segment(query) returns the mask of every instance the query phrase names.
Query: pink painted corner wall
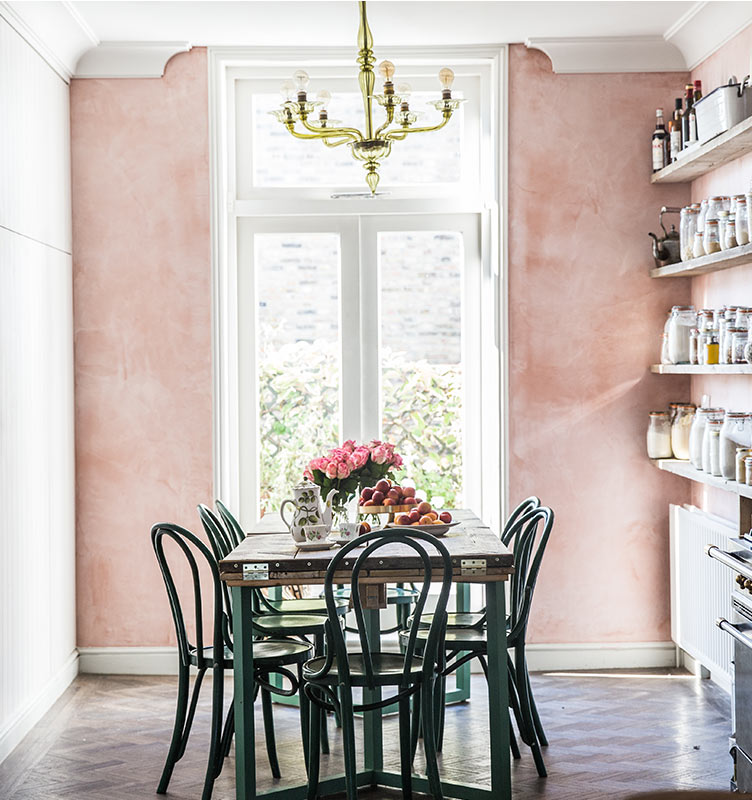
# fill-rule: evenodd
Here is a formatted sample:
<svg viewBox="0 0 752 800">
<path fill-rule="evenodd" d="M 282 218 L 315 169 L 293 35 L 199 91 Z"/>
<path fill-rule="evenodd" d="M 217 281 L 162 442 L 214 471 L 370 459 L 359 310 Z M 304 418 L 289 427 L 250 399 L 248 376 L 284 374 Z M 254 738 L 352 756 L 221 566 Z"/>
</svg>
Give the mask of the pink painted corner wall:
<svg viewBox="0 0 752 800">
<path fill-rule="evenodd" d="M 210 203 L 209 199 L 207 59 L 203 48 L 172 58 L 162 79 L 73 80 L 71 87 L 72 182 L 76 384 L 78 646 L 165 645 L 175 639 L 164 589 L 149 539 L 150 525 L 161 520 L 197 528 L 196 503 L 212 499 Z"/>
<path fill-rule="evenodd" d="M 663 641 L 670 640 L 668 541 L 668 503 L 689 501 L 688 483 L 659 471 L 647 459 L 644 443 L 649 410 L 689 398 L 687 378 L 651 375 L 646 368 L 659 359 L 660 335 L 668 308 L 689 299 L 690 287 L 686 280 L 658 282 L 647 276 L 652 260 L 648 231 L 656 231 L 660 206 L 685 204 L 690 194 L 686 186 L 651 186 L 650 141 L 656 107 L 670 108 L 687 74 L 555 75 L 545 54 L 518 45 L 510 47 L 509 170 L 510 494 L 512 503 L 534 492 L 556 511 L 556 522 L 536 593 L 530 640 L 549 643 Z"/>
</svg>

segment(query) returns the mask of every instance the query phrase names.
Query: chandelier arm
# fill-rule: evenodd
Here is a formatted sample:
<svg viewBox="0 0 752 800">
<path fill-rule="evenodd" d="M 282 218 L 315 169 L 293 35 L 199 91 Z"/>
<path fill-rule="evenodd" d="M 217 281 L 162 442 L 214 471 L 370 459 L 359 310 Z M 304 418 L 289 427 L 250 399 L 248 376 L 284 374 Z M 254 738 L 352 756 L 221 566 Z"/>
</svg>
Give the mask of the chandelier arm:
<svg viewBox="0 0 752 800">
<path fill-rule="evenodd" d="M 394 116 L 394 106 L 386 106 L 386 112 L 387 116 L 385 121 L 376 131 L 373 138 L 378 138 L 388 127 L 393 122 Z"/>
<path fill-rule="evenodd" d="M 349 137 L 345 137 L 335 141 L 331 141 L 327 138 L 322 139 L 323 143 L 328 147 L 332 148 L 340 146 L 343 144 L 352 144 L 352 139 Z"/>
<path fill-rule="evenodd" d="M 353 141 L 359 141 L 363 139 L 363 135 L 358 129 L 346 127 L 330 128 L 318 128 L 311 125 L 304 119 L 300 119 L 301 124 L 308 130 L 314 133 L 318 133 L 323 138 L 330 136 L 346 136 L 351 137 Z"/>
<path fill-rule="evenodd" d="M 401 140 L 405 138 L 407 134 L 418 132 L 429 132 L 436 131 L 444 127 L 449 121 L 451 117 L 451 114 L 446 114 L 442 122 L 434 126 L 426 126 L 415 128 L 409 127 L 411 128 L 394 129 L 385 133 L 382 138 L 388 140 Z"/>
<path fill-rule="evenodd" d="M 288 131 L 296 138 L 301 139 L 312 140 L 316 140 L 316 139 L 325 141 L 327 137 L 321 135 L 317 133 L 303 133 L 296 131 L 292 126 L 286 125 Z"/>
</svg>

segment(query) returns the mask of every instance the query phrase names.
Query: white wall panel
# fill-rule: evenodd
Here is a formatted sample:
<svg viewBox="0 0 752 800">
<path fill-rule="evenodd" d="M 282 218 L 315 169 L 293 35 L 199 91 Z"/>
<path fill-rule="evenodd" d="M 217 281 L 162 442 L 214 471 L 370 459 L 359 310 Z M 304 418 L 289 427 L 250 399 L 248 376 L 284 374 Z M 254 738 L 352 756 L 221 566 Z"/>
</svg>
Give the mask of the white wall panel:
<svg viewBox="0 0 752 800">
<path fill-rule="evenodd" d="M 77 664 L 75 645 L 75 497 L 73 374 L 72 261 L 70 253 L 69 140 L 68 87 L 31 48 L 0 18 L 0 507 L 3 513 L 0 528 L 0 761 L 4 758 L 51 705 L 75 675 Z"/>
<path fill-rule="evenodd" d="M 69 87 L 5 20 L 0 17 L 0 182 L 0 226 L 71 253 Z"/>
</svg>

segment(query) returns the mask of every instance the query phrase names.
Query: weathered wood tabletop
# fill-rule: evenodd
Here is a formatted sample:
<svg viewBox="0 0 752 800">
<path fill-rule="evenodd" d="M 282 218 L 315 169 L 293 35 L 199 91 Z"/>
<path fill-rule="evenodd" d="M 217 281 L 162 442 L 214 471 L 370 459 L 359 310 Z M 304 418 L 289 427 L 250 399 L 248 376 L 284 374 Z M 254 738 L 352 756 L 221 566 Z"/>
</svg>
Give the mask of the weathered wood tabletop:
<svg viewBox="0 0 752 800">
<path fill-rule="evenodd" d="M 240 545 L 220 562 L 220 577 L 230 585 L 280 586 L 291 584 L 323 584 L 327 568 L 337 549 L 299 550 L 278 515 L 268 515 L 259 522 Z M 452 527 L 440 540 L 450 553 L 455 579 L 464 582 L 486 582 L 506 579 L 512 570 L 513 556 L 494 533 L 469 511 L 455 511 L 454 518 L 462 524 Z M 413 549 L 403 543 L 380 548 L 374 557 L 368 559 L 360 579 L 364 583 L 376 583 L 405 581 L 422 576 L 422 561 Z M 349 583 L 351 567 L 361 551 L 358 547 L 352 553 L 352 561 L 343 561 L 343 571 L 336 574 L 337 582 Z M 439 554 L 433 555 L 428 545 L 432 566 L 441 567 Z"/>
</svg>

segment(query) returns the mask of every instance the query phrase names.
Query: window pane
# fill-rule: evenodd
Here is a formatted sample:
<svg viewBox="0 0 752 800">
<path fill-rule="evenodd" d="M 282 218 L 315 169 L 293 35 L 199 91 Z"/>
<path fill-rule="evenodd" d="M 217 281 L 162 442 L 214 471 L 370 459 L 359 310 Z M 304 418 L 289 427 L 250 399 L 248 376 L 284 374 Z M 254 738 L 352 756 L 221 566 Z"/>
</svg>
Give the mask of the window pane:
<svg viewBox="0 0 752 800">
<path fill-rule="evenodd" d="M 260 512 L 278 509 L 282 500 L 290 496 L 290 488 L 301 479 L 303 470 L 307 462 L 339 442 L 340 401 L 339 286 L 340 242 L 338 233 L 287 233 L 282 234 L 257 234 L 254 241 L 257 309 L 257 348 L 259 415 Z"/>
<path fill-rule="evenodd" d="M 385 440 L 395 443 L 406 464 L 405 474 L 436 506 L 462 507 L 463 387 L 462 343 L 462 300 L 463 244 L 461 235 L 455 232 L 381 232 L 378 237 L 381 302 L 382 435 Z"/>
<path fill-rule="evenodd" d="M 272 187 L 365 187 L 365 172 L 361 164 L 353 159 L 348 145 L 328 149 L 321 141 L 294 139 L 285 128 L 268 112 L 279 107 L 279 94 L 255 94 L 253 101 L 253 182 L 255 186 Z M 460 146 L 461 142 L 463 106 L 459 108 L 446 127 L 436 132 L 414 134 L 393 144 L 391 154 L 383 163 L 381 169 L 382 187 L 434 183 L 455 183 L 461 179 Z M 328 112 L 331 119 L 362 130 L 364 117 L 362 99 L 359 93 L 334 93 Z M 425 104 L 438 98 L 438 92 L 414 92 L 410 99 L 411 108 L 421 113 L 417 125 L 435 125 L 442 119 L 436 110 Z M 383 109 L 374 103 L 374 114 L 377 126 L 383 121 Z"/>
</svg>

